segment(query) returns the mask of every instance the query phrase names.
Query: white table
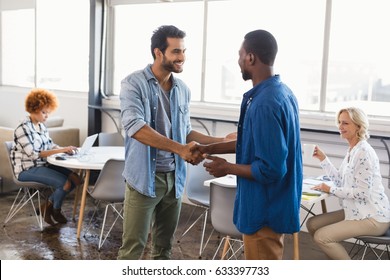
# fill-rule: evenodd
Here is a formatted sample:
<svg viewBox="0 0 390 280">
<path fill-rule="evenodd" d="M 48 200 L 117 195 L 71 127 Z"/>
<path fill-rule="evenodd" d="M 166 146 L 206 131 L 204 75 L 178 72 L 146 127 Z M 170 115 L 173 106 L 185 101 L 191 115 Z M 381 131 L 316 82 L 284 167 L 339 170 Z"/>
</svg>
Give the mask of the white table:
<svg viewBox="0 0 390 280">
<path fill-rule="evenodd" d="M 314 215 L 315 214 L 311 211 L 315 203 L 320 202 L 321 202 L 322 210 L 323 214 L 327 212 L 325 201 L 325 199 L 330 196 L 329 195 L 328 193 L 322 193 L 319 195 L 310 195 L 302 194 L 301 201 L 301 208 L 305 210 L 307 214 L 303 222 L 307 219 L 308 214 L 312 214 Z M 204 186 L 210 186 L 210 182 L 215 182 L 223 186 L 232 188 L 236 188 L 236 176 L 234 175 L 227 175 L 227 176 L 211 179 L 204 182 Z M 329 183 L 329 181 L 322 181 L 320 182 Z M 321 180 L 317 179 L 315 179 L 319 182 Z M 304 178 L 304 184 L 306 181 L 305 180 Z M 302 226 L 303 223 L 300 225 Z"/>
<path fill-rule="evenodd" d="M 330 195 L 326 193 L 322 193 L 321 195 L 302 195 L 300 207 L 306 211 L 306 215 L 301 225 L 302 226 L 306 220 L 309 214 L 316 215 L 311 211 L 315 203 L 321 202 L 322 208 L 323 213 L 326 213 L 326 208 L 325 199 Z M 211 182 L 221 185 L 228 188 L 236 188 L 237 186 L 236 175 L 227 175 L 227 176 L 211 179 L 204 182 L 204 186 L 210 186 Z M 299 258 L 299 243 L 298 234 L 296 231 L 293 235 L 293 242 L 294 246 L 293 255 L 293 259 L 298 260 Z M 324 181 L 325 183 L 328 181 Z"/>
<path fill-rule="evenodd" d="M 107 160 L 112 159 L 125 159 L 125 148 L 116 146 L 98 146 L 96 147 L 92 147 L 88 154 L 79 158 L 67 158 L 64 160 L 57 160 L 55 155 L 48 157 L 48 162 L 51 164 L 68 168 L 73 169 L 84 170 L 85 174 L 81 200 L 79 213 L 79 217 L 77 231 L 77 237 L 79 240 L 81 232 L 86 201 L 87 190 L 89 185 L 90 171 L 93 170 L 101 170 Z M 77 203 L 77 193 L 76 195 L 75 203 Z M 73 217 L 75 214 L 75 208 L 74 206 Z"/>
</svg>

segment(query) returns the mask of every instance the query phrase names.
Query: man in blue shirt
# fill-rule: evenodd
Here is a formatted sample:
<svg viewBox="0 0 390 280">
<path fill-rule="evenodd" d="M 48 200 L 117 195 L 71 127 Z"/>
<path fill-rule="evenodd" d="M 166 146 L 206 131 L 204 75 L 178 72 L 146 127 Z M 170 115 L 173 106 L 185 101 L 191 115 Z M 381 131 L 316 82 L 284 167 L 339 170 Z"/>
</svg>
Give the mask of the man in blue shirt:
<svg viewBox="0 0 390 280">
<path fill-rule="evenodd" d="M 196 165 L 203 159 L 199 152 L 192 152 L 191 149 L 197 142 L 206 144 L 224 140 L 225 138 L 211 137 L 192 130 L 190 120 L 189 108 L 190 100 L 190 89 L 179 79 L 171 74 L 182 72 L 185 59 L 184 32 L 173 26 L 161 26 L 154 33 L 151 39 L 151 50 L 154 62 L 142 70 L 132 73 L 122 81 L 120 94 L 121 108 L 121 118 L 125 133 L 125 167 L 123 173 L 127 186 L 125 195 L 122 245 L 118 254 L 118 259 L 139 259 L 142 255 L 151 227 L 152 233 L 152 259 L 170 259 L 174 232 L 177 226 L 181 205 L 181 199 L 186 178 L 186 161 Z"/>
<path fill-rule="evenodd" d="M 275 39 L 269 32 L 262 30 L 255 30 L 246 35 L 239 51 L 239 58 L 238 62 L 244 80 L 252 80 L 253 88 L 243 95 L 237 137 L 236 141 L 194 147 L 205 154 L 214 154 L 231 152 L 236 152 L 236 164 L 230 163 L 223 159 L 215 156 L 207 156 L 212 161 L 204 164 L 207 171 L 217 177 L 233 174 L 237 176 L 237 191 L 234 208 L 234 224 L 243 235 L 245 259 L 282 259 L 284 246 L 284 233 L 291 233 L 298 232 L 300 228 L 299 219 L 300 202 L 302 185 L 302 163 L 299 118 L 299 110 L 296 98 L 290 89 L 282 83 L 278 75 L 274 75 L 273 66 L 278 47 Z"/>
</svg>

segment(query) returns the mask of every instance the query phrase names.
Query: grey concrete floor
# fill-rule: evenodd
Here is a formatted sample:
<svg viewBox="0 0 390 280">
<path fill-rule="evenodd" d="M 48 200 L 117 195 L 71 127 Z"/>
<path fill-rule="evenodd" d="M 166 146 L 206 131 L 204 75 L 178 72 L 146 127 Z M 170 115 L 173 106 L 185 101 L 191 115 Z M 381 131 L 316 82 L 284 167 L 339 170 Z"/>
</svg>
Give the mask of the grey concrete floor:
<svg viewBox="0 0 390 280">
<path fill-rule="evenodd" d="M 33 214 L 31 205 L 27 205 L 10 221 L 0 230 L 0 260 L 115 260 L 121 243 L 122 223 L 118 222 L 99 252 L 97 248 L 104 207 L 99 207 L 99 216 L 92 221 L 91 226 L 87 233 L 86 229 L 96 205 L 92 198 L 88 196 L 83 229 L 80 240 L 76 238 L 77 221 L 71 221 L 74 196 L 70 194 L 63 206 L 63 211 L 69 220 L 67 224 L 51 226 L 45 223 L 42 233 Z M 200 221 L 178 244 L 177 239 L 183 231 L 187 220 L 194 206 L 183 203 L 180 221 L 176 234 L 173 251 L 172 260 L 198 260 L 201 226 Z M 300 259 L 305 260 L 323 260 L 327 257 L 313 243 L 309 235 L 302 231 L 299 235 Z M 0 218 L 3 222 L 16 194 L 16 193 L 0 194 Z M 212 259 L 220 241 L 218 233 L 214 232 L 202 255 L 202 259 Z M 292 259 L 292 236 L 286 234 L 285 241 L 285 250 L 284 259 Z M 211 232 L 212 228 L 210 221 L 207 222 L 206 237 Z M 149 259 L 149 245 L 145 251 L 143 259 Z M 195 216 L 201 213 L 201 208 L 195 208 Z M 349 249 L 352 244 L 344 243 Z M 110 216 L 109 221 L 114 217 Z"/>
</svg>

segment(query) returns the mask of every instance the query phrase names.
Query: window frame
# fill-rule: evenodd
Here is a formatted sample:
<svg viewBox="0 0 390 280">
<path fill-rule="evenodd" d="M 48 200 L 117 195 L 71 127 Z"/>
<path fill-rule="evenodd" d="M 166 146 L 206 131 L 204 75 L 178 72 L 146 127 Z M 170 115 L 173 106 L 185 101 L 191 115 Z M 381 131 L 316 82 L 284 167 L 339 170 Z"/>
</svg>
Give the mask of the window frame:
<svg viewBox="0 0 390 280">
<path fill-rule="evenodd" d="M 238 117 L 239 104 L 228 104 L 221 102 L 216 103 L 205 101 L 205 82 L 206 52 L 207 36 L 206 31 L 207 29 L 208 3 L 216 1 L 230 1 L 228 0 L 176 0 L 173 2 L 198 2 L 200 1 L 204 3 L 204 27 L 203 42 L 202 67 L 201 88 L 200 101 L 191 102 L 192 110 L 196 114 L 203 115 L 205 114 L 229 119 Z M 317 110 L 308 110 L 300 109 L 306 115 L 316 115 L 323 119 L 326 116 L 333 116 L 335 112 L 326 112 L 327 87 L 328 65 L 329 59 L 332 11 L 332 0 L 325 0 L 323 43 L 322 53 L 320 90 L 318 108 Z M 106 70 L 104 74 L 105 78 L 102 81 L 103 96 L 107 97 L 116 95 L 112 93 L 112 85 L 109 81 L 113 81 L 112 65 L 113 57 L 113 53 L 109 51 L 114 46 L 106 44 L 108 42 L 113 42 L 114 31 L 113 21 L 114 13 L 112 7 L 119 5 L 143 4 L 156 3 L 156 0 L 107 0 L 106 17 L 107 24 L 105 29 L 107 33 L 105 37 L 107 39 L 105 44 L 106 51 L 104 52 L 105 58 L 102 59 L 105 61 Z M 390 121 L 390 117 L 382 116 L 370 116 L 370 118 Z M 162 2 L 172 2 L 170 1 L 159 1 Z"/>
<path fill-rule="evenodd" d="M 48 72 L 53 71 L 45 66 L 47 60 L 43 58 L 48 53 L 42 52 L 46 46 L 50 48 L 50 36 L 44 36 L 44 41 L 40 36 L 44 29 L 46 35 L 53 32 L 46 30 L 52 26 L 43 24 L 45 28 L 40 27 L 39 13 L 40 5 L 47 8 L 47 5 L 42 5 L 39 0 L 1 0 L 0 11 L 0 35 L 2 35 L 4 28 L 2 18 L 3 11 L 10 11 L 27 10 L 31 11 L 33 15 L 33 20 L 22 22 L 22 25 L 31 25 L 33 29 L 29 46 L 32 50 L 31 55 L 30 67 L 28 71 L 28 77 L 32 76 L 28 83 L 23 84 L 21 80 L 11 79 L 6 85 L 3 76 L 5 72 L 3 61 L 0 64 L 0 87 L 24 87 L 28 88 L 45 87 L 53 90 L 73 92 L 87 92 L 89 86 L 88 69 L 89 47 L 86 45 L 89 44 L 89 36 L 83 46 L 86 51 L 82 53 L 86 68 L 85 79 L 76 79 L 71 75 L 65 75 L 74 72 L 59 70 L 62 64 L 49 64 L 57 67 L 57 76 L 62 78 L 68 76 L 68 80 L 65 80 L 59 83 L 50 83 L 54 80 L 53 77 L 46 77 Z M 88 7 L 86 10 L 88 18 L 90 10 L 90 1 L 82 0 L 84 7 Z M 3 55 L 4 42 L 2 40 L 3 36 L 0 36 L 0 59 Z M 88 35 L 90 31 L 89 25 L 83 25 Z M 67 40 L 70 46 L 73 46 L 73 40 Z M 44 9 L 44 12 L 54 14 L 48 9 Z M 64 37 L 62 33 L 58 33 L 59 36 Z M 77 50 L 80 54 L 80 45 Z M 16 33 L 19 37 L 24 35 Z M 13 51 L 16 55 L 21 53 Z M 60 3 L 70 4 L 64 1 Z M 63 26 L 69 28 L 69 24 Z M 73 85 L 75 80 L 77 86 Z M 55 43 L 61 43 L 54 40 Z M 80 77 L 79 74 L 74 77 Z"/>
</svg>

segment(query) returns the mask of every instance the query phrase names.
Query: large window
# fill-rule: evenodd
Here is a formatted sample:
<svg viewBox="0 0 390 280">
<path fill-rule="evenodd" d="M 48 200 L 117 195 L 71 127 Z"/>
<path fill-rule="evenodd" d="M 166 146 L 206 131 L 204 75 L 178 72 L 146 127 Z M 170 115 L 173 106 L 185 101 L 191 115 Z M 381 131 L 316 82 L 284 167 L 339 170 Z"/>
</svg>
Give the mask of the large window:
<svg viewBox="0 0 390 280">
<path fill-rule="evenodd" d="M 219 102 L 238 103 L 242 98 L 242 94 L 252 86 L 251 81 L 243 82 L 238 62 L 238 51 L 246 33 L 258 29 L 264 29 L 269 31 L 277 38 L 279 50 L 275 64 L 275 72 L 281 75 L 282 80 L 292 88 L 299 98 L 301 108 L 314 109 L 315 105 L 318 107 L 320 89 L 323 29 L 324 21 L 324 1 L 301 0 L 289 1 L 282 0 L 264 1 L 238 1 L 209 1 L 208 10 L 207 40 L 206 55 L 205 90 L 204 101 L 211 102 Z"/>
<path fill-rule="evenodd" d="M 280 0 L 175 0 L 169 3 L 164 1 L 110 0 L 109 5 L 108 44 L 105 91 L 109 94 L 119 94 L 120 80 L 133 71 L 139 69 L 152 62 L 150 51 L 150 38 L 154 29 L 163 24 L 173 24 L 186 31 L 187 60 L 183 73 L 179 75 L 190 87 L 193 93 L 192 100 L 204 103 L 239 104 L 243 93 L 251 87 L 251 82 L 243 82 L 237 62 L 239 49 L 245 34 L 255 29 L 266 29 L 275 35 L 279 45 L 279 51 L 274 68 L 276 73 L 281 75 L 282 80 L 293 89 L 298 98 L 301 109 L 320 112 L 335 112 L 342 106 L 358 105 L 372 115 L 381 116 L 390 116 L 390 111 L 386 109 L 390 101 L 390 52 L 390 42 L 385 35 L 389 32 L 390 19 L 387 15 L 387 0 L 345 0 L 341 1 L 323 0 L 296 0 L 292 1 Z"/>
<path fill-rule="evenodd" d="M 158 0 L 104 0 L 105 6 L 104 58 L 102 90 L 107 95 L 119 95 L 120 81 L 128 74 L 144 67 L 153 61 L 150 48 L 150 37 L 157 27 L 164 24 L 174 24 L 186 32 L 187 59 L 183 73 L 177 75 L 188 84 L 192 91 L 192 101 L 202 104 L 218 104 L 225 107 L 238 106 L 243 93 L 251 87 L 250 81 L 243 82 L 237 62 L 239 49 L 245 34 L 255 29 L 266 29 L 274 34 L 279 44 L 279 51 L 275 65 L 275 73 L 280 74 L 283 81 L 297 94 L 301 110 L 317 112 L 335 112 L 342 106 L 361 106 L 369 115 L 390 117 L 390 40 L 386 39 L 390 28 L 390 18 L 387 14 L 388 0 L 290 0 L 176 0 L 170 1 Z M 28 87 L 40 87 L 73 91 L 88 91 L 89 33 L 89 0 L 0 0 L 0 85 Z"/>
<path fill-rule="evenodd" d="M 145 4 L 137 4 L 121 6 L 114 6 L 112 13 L 116 16 L 113 18 L 114 34 L 108 34 L 109 40 L 114 42 L 113 47 L 113 73 L 107 73 L 108 81 L 112 79 L 113 83 L 111 88 L 107 88 L 108 95 L 109 93 L 119 94 L 120 88 L 120 81 L 127 75 L 136 70 L 142 69 L 148 64 L 153 62 L 150 45 L 150 39 L 155 29 L 161 25 L 174 25 L 186 32 L 185 44 L 187 49 L 186 54 L 187 59 L 184 67 L 184 71 L 179 75 L 188 85 L 192 91 L 192 98 L 196 100 L 200 100 L 201 85 L 201 77 L 203 18 L 203 4 L 201 1 L 182 3 L 157 3 L 154 0 L 153 3 Z"/>
<path fill-rule="evenodd" d="M 88 91 L 89 35 L 89 0 L 25 0 L 21 1 L 7 0 L 1 0 L 1 63 L 1 84 L 10 86 L 39 87 L 75 91 Z"/>
<path fill-rule="evenodd" d="M 390 30 L 390 20 L 387 0 L 368 0 L 362 1 L 344 0 L 342 1 L 333 1 L 332 10 L 331 29 L 329 55 L 326 111 L 335 111 L 339 106 L 354 105 L 364 108 L 366 112 L 372 115 L 383 115 L 390 116 L 389 106 L 390 102 L 390 41 L 387 35 Z"/>
<path fill-rule="evenodd" d="M 35 78 L 34 76 L 35 66 L 35 41 L 34 37 L 35 31 L 34 24 L 35 20 L 34 3 L 30 3 L 30 5 L 15 5 L 15 1 L 10 0 L 6 1 L 3 0 L 0 7 L 1 11 L 0 20 L 1 18 L 1 61 L 1 78 L 0 80 L 2 85 L 11 85 L 25 87 L 33 87 Z"/>
</svg>

